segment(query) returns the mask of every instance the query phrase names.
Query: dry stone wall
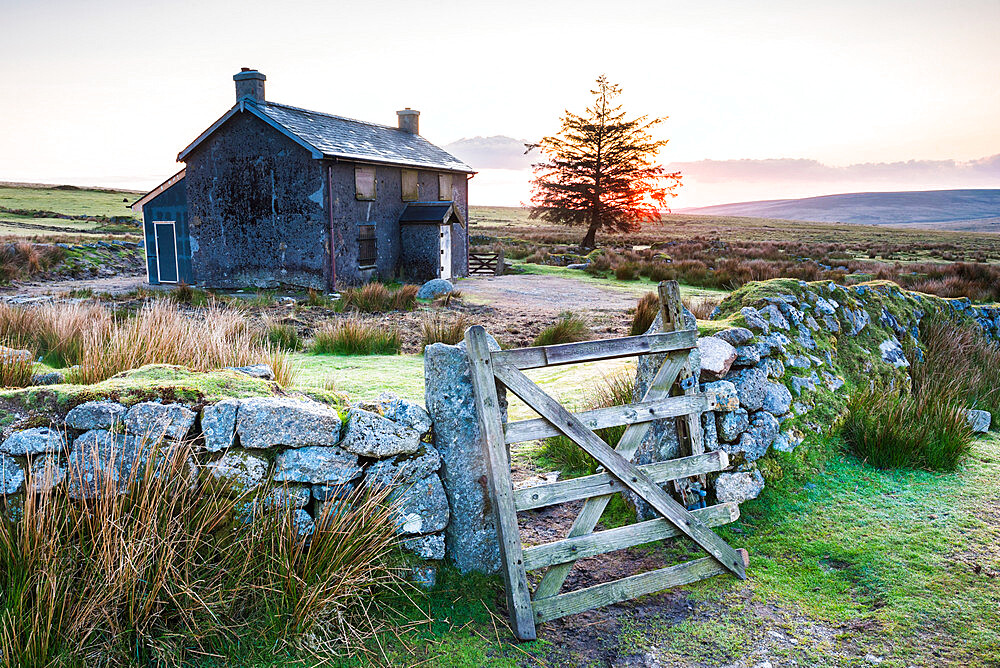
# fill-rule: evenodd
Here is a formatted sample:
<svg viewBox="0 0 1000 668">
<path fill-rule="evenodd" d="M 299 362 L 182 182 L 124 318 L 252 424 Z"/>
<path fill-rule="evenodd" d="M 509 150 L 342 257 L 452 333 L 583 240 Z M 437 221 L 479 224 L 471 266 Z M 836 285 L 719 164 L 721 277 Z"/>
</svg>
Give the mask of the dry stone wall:
<svg viewBox="0 0 1000 668">
<path fill-rule="evenodd" d="M 391 486 L 390 499 L 396 506 L 395 525 L 403 546 L 421 559 L 436 563 L 445 557 L 444 531 L 452 517 L 439 472 L 443 461 L 433 444 L 431 418 L 421 405 L 385 393 L 373 401 L 362 401 L 341 412 L 323 403 L 295 397 L 265 397 L 223 400 L 197 409 L 184 404 L 146 401 L 127 406 L 111 401 L 89 401 L 73 407 L 59 423 L 11 432 L 0 443 L 0 491 L 14 508 L 28 481 L 37 486 L 61 486 L 72 499 L 95 497 L 103 484 L 113 484 L 122 493 L 130 475 L 154 453 L 160 456 L 181 441 L 193 443 L 193 455 L 187 464 L 191 477 L 204 476 L 229 484 L 237 492 L 263 492 L 266 509 L 293 508 L 299 531 L 311 534 L 326 505 L 337 503 L 359 485 Z M 419 578 L 434 580 L 433 564 L 418 563 Z"/>
</svg>

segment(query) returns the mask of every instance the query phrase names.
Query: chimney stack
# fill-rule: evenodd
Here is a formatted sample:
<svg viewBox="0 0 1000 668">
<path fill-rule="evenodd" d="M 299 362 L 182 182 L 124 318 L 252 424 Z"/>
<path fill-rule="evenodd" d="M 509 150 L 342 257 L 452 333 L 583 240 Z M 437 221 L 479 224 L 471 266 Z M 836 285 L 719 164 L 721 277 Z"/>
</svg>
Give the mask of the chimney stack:
<svg viewBox="0 0 1000 668">
<path fill-rule="evenodd" d="M 419 134 L 419 118 L 420 112 L 406 107 L 404 110 L 397 111 L 399 129 L 414 134 Z"/>
<path fill-rule="evenodd" d="M 233 76 L 235 83 L 237 101 L 248 98 L 256 102 L 263 102 L 265 99 L 265 84 L 266 76 L 258 71 L 250 68 L 241 68 L 241 71 Z"/>
</svg>

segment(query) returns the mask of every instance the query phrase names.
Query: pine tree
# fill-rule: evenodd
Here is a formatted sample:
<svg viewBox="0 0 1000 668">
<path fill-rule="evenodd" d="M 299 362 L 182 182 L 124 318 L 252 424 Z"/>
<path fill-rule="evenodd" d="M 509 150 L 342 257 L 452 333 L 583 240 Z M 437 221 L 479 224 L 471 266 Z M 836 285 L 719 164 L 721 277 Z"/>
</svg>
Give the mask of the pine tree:
<svg viewBox="0 0 1000 668">
<path fill-rule="evenodd" d="M 655 162 L 656 155 L 668 140 L 654 140 L 649 130 L 666 119 L 642 116 L 629 120 L 620 106 L 613 103 L 622 90 L 602 75 L 596 80 L 597 88 L 591 92 L 596 98 L 582 116 L 565 111 L 559 133 L 542 139 L 537 145 L 548 161 L 535 164 L 530 217 L 561 224 L 588 226 L 582 245 L 593 249 L 598 230 L 635 231 L 642 222 L 656 221 L 679 186 L 681 177 L 679 172 L 669 173 Z"/>
</svg>

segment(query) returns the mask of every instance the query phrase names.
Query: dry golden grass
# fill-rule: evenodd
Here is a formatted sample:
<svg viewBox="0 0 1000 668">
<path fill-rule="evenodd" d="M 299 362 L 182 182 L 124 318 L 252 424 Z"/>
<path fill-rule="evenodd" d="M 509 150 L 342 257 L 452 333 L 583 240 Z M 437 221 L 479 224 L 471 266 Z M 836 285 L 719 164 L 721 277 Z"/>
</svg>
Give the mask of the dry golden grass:
<svg viewBox="0 0 1000 668">
<path fill-rule="evenodd" d="M 29 478 L 19 520 L 0 519 L 0 656 L 5 666 L 96 665 L 190 665 L 217 643 L 251 631 L 283 644 L 321 629 L 324 640 L 317 654 L 354 654 L 371 651 L 365 643 L 374 633 L 383 631 L 382 594 L 398 592 L 399 579 L 389 560 L 396 540 L 392 506 L 387 501 L 387 489 L 360 488 L 348 494 L 343 503 L 327 505 L 310 538 L 298 532 L 293 504 L 275 508 L 269 501 L 269 486 L 244 495 L 219 484 L 194 484 L 188 466 L 190 446 L 146 444 L 131 460 L 106 442 L 94 451 L 90 478 L 80 465 L 67 483 L 86 503 L 71 501 L 49 467 Z M 136 463 L 122 466 L 122 478 L 114 477 L 108 460 Z"/>
<path fill-rule="evenodd" d="M 0 342 L 27 342 L 54 364 L 60 366 L 76 366 L 68 376 L 70 382 L 85 384 L 99 382 L 124 371 L 155 363 L 176 364 L 197 371 L 209 371 L 225 367 L 267 363 L 271 364 L 278 382 L 283 385 L 290 384 L 294 373 L 286 353 L 267 343 L 262 327 L 252 325 L 245 314 L 233 309 L 209 307 L 193 315 L 182 312 L 168 300 L 156 300 L 144 304 L 135 315 L 119 315 L 98 304 L 50 304 L 34 308 L 0 304 Z"/>
</svg>

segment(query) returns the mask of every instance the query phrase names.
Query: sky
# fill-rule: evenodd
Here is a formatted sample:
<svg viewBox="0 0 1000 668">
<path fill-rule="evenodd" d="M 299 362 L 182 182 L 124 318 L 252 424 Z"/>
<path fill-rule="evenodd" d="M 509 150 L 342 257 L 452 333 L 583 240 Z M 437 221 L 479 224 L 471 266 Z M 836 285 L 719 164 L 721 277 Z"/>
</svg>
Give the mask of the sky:
<svg viewBox="0 0 1000 668">
<path fill-rule="evenodd" d="M 0 0 L 0 180 L 150 188 L 180 168 L 175 155 L 234 104 L 233 74 L 245 66 L 266 73 L 268 100 L 393 125 L 397 108 L 420 109 L 421 134 L 467 161 L 480 172 L 469 186 L 472 204 L 517 205 L 529 197 L 530 160 L 521 144 L 555 132 L 564 109 L 583 110 L 595 77 L 603 73 L 624 89 L 621 101 L 630 113 L 669 117 L 656 131 L 670 141 L 659 159 L 685 176 L 675 207 L 869 190 L 1000 187 L 1000 0 L 784 2 L 697 1 L 531 2 L 418 1 L 231 2 L 180 0 L 164 3 L 106 0 Z"/>
</svg>

